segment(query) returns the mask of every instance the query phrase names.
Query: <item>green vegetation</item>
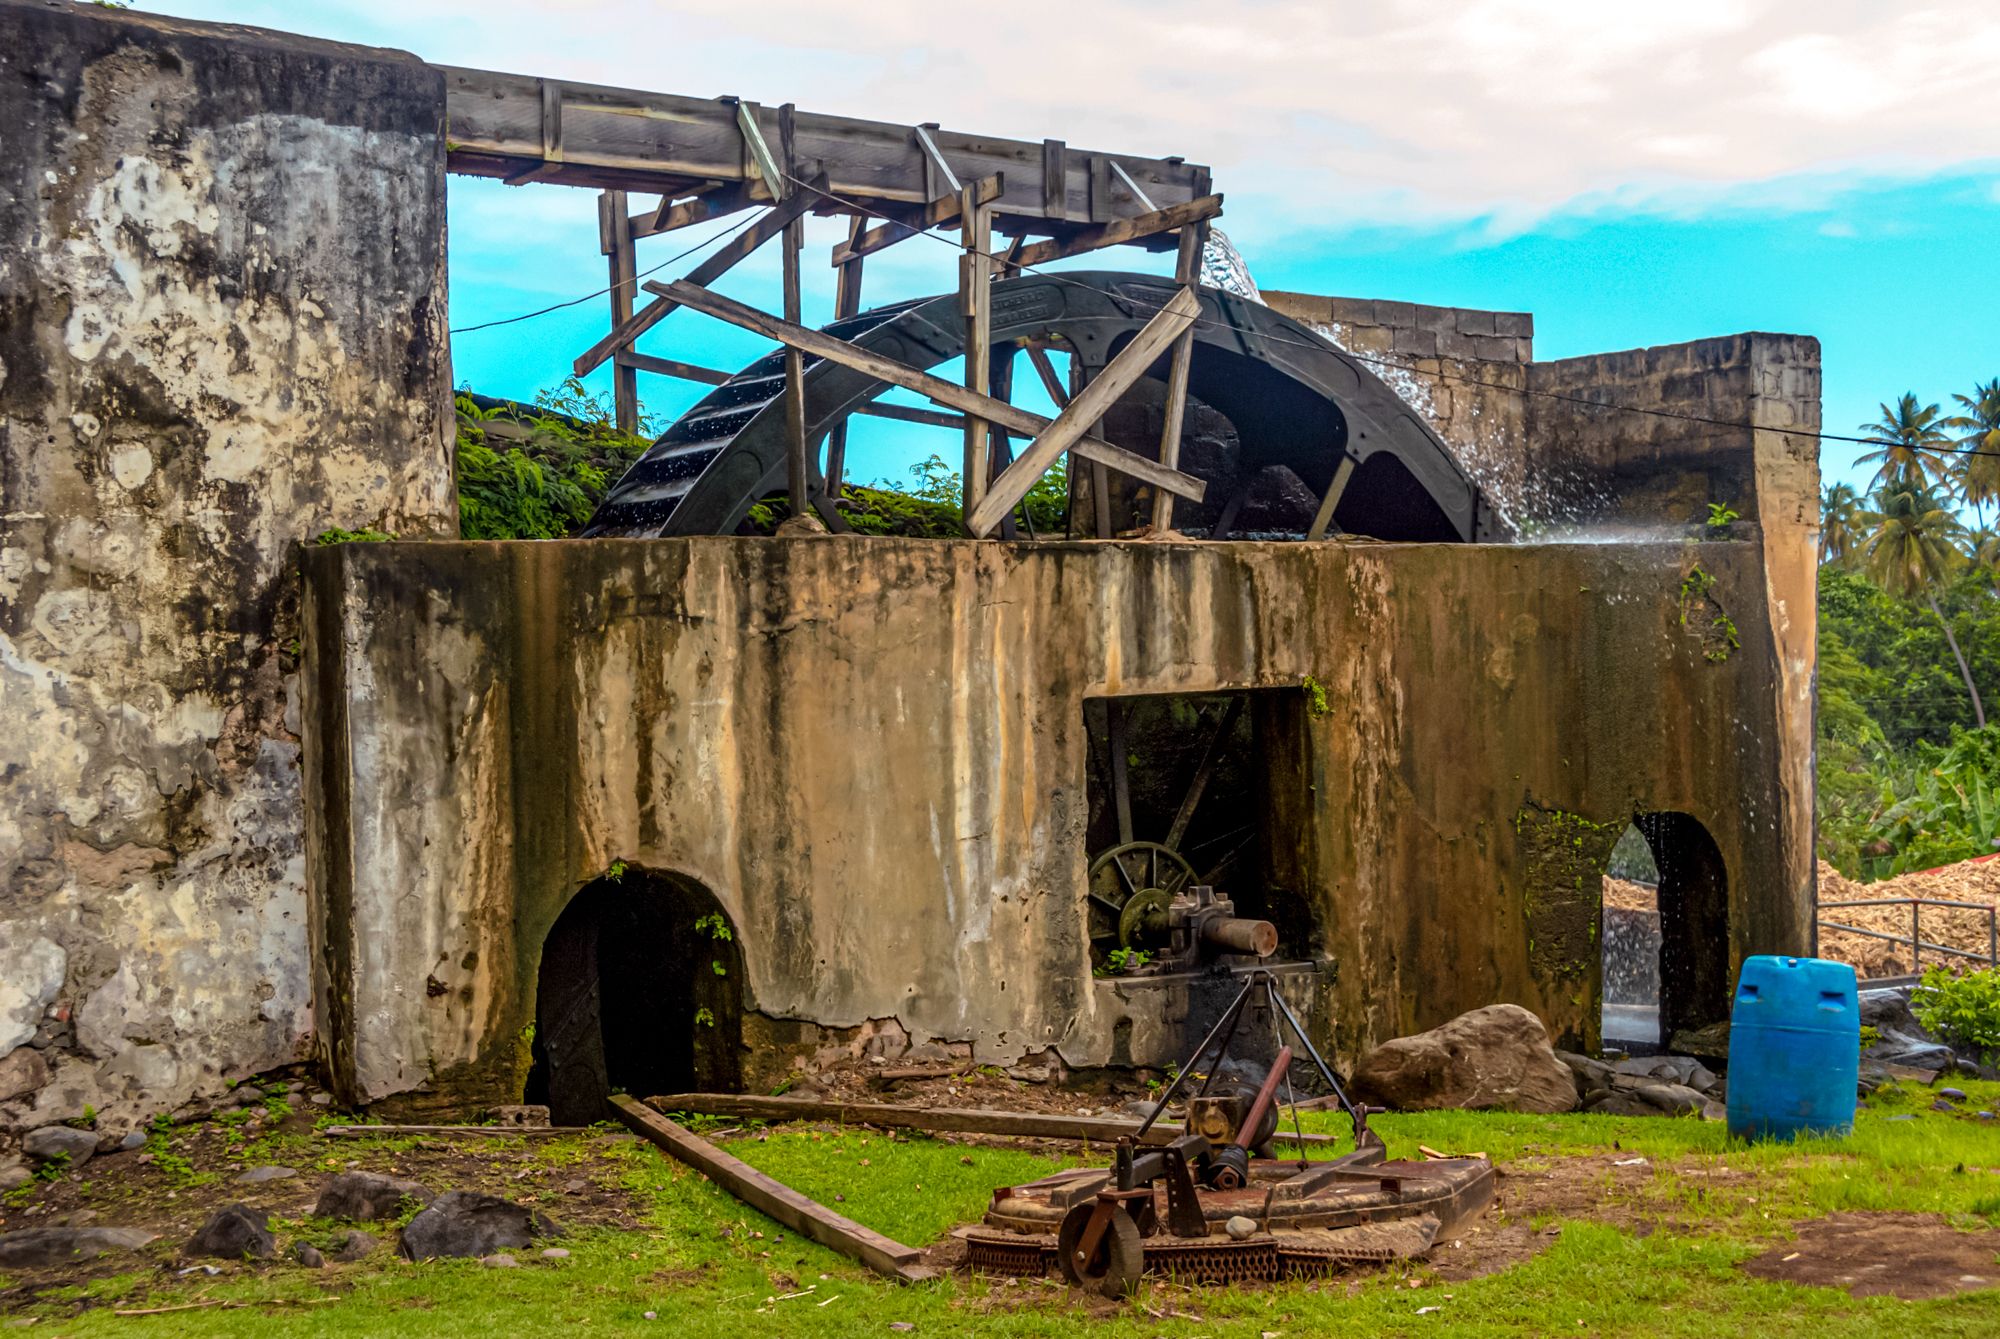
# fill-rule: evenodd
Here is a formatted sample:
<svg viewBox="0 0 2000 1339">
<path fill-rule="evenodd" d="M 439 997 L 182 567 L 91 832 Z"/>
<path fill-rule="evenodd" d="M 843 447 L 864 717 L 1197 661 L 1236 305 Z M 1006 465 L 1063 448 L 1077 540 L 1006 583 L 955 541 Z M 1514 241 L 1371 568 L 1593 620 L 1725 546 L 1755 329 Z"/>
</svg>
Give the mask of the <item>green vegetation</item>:
<svg viewBox="0 0 2000 1339">
<path fill-rule="evenodd" d="M 610 406 L 603 398 L 592 395 L 572 377 L 556 388 L 538 393 L 534 409 L 503 403 L 483 407 L 465 391 L 457 395 L 457 467 L 461 532 L 465 539 L 551 539 L 572 534 L 587 522 L 610 485 L 649 447 L 652 438 L 619 432 Z"/>
<path fill-rule="evenodd" d="M 1866 496 L 1844 482 L 1827 486 L 1821 497 L 1819 612 L 1818 804 L 1820 853 L 1850 877 L 1875 879 L 2000 850 L 2000 742 L 1985 723 L 1984 701 L 2000 677 L 2000 536 L 1986 526 L 1985 510 L 2000 500 L 2000 377 L 1953 398 L 1961 412 L 1951 415 L 1909 393 L 1882 405 L 1879 421 L 1861 426 L 1876 447 L 1857 459 L 1877 469 Z"/>
<path fill-rule="evenodd" d="M 1912 1010 L 1924 1027 L 1959 1048 L 1975 1051 L 1990 1057 L 2000 1049 L 2000 970 L 1982 970 L 1955 976 L 1941 966 L 1928 970 L 1911 1000 Z"/>
<path fill-rule="evenodd" d="M 1502 1335 L 1693 1336 L 1778 1330 L 1798 1338 L 1991 1334 L 2000 1323 L 2000 1292 L 1989 1288 L 1931 1302 L 1854 1298 L 1839 1290 L 1765 1281 L 1740 1271 L 1740 1262 L 1787 1242 L 1798 1220 L 1844 1211 L 1935 1211 L 1962 1228 L 1984 1227 L 2000 1214 L 2000 1129 L 1928 1110 L 1929 1090 L 1890 1086 L 1877 1095 L 1849 1139 L 1745 1146 L 1702 1120 L 1441 1112 L 1376 1117 L 1394 1157 L 1419 1157 L 1418 1147 L 1490 1153 L 1512 1173 L 1482 1227 L 1524 1235 L 1520 1259 L 1476 1280 L 1440 1275 L 1458 1252 L 1320 1283 L 1191 1289 L 1155 1280 L 1126 1305 L 1088 1305 L 1060 1286 L 949 1274 L 932 1283 L 899 1287 L 769 1221 L 644 1144 L 583 1137 L 535 1141 L 529 1156 L 551 1167 L 576 1167 L 631 1196 L 641 1223 L 634 1231 L 573 1226 L 560 1262 L 519 1251 L 520 1269 L 486 1270 L 473 1261 L 406 1262 L 384 1249 L 359 1264 L 312 1271 L 282 1262 L 187 1277 L 159 1267 L 173 1247 L 163 1242 L 125 1272 L 11 1301 L 19 1317 L 66 1335 L 110 1334 L 476 1336 L 555 1329 L 581 1334 L 875 1336 L 900 1323 L 920 1335 L 1087 1336 L 1091 1339 L 1255 1339 L 1264 1334 Z M 727 1142 L 730 1152 L 874 1229 L 921 1246 L 980 1214 L 992 1189 L 1110 1154 L 1102 1146 L 1048 1154 L 854 1130 L 756 1127 L 754 1121 Z M 274 1223 L 285 1251 L 294 1239 L 328 1245 L 336 1225 L 303 1216 Z M 1536 1187 L 1553 1171 L 1582 1179 L 1560 1208 L 1536 1200 Z M 344 1141 L 340 1160 L 377 1158 L 408 1141 Z M 138 1319 L 115 1317 L 113 1309 L 199 1305 L 205 1309 Z M 1973 1103 L 1993 1105 L 2000 1085 L 1966 1082 Z M 1311 1112 L 1307 1128 L 1340 1133 L 1345 1118 Z M 561 1219 L 562 1200 L 519 1189 Z"/>
<path fill-rule="evenodd" d="M 610 402 L 574 378 L 538 393 L 532 406 L 502 401 L 483 403 L 467 390 L 457 396 L 456 462 L 462 536 L 467 539 L 554 539 L 576 534 L 587 522 L 610 487 L 651 444 L 656 426 L 642 414 L 639 436 L 619 431 Z M 911 484 L 843 485 L 838 511 L 849 527 L 858 534 L 932 538 L 962 538 L 960 475 L 934 454 L 910 470 Z M 1017 511 L 1038 534 L 1061 532 L 1068 509 L 1068 481 L 1060 464 L 1038 480 Z M 790 514 L 788 499 L 775 495 L 753 505 L 740 533 L 770 535 Z M 376 530 L 333 531 L 319 537 L 321 543 L 393 539 Z"/>
</svg>

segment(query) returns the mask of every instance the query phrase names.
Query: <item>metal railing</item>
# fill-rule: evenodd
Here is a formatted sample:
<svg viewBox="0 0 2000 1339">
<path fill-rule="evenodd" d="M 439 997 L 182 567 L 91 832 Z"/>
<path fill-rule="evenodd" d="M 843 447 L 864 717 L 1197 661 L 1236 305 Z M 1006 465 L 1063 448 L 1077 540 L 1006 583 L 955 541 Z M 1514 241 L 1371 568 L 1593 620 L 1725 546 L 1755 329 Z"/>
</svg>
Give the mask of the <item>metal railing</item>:
<svg viewBox="0 0 2000 1339">
<path fill-rule="evenodd" d="M 1907 935 L 1874 930 L 1819 918 L 1820 929 L 1838 931 L 1910 946 L 1912 950 L 1912 975 L 1921 973 L 1921 952 L 1967 958 L 2000 968 L 2000 906 L 1919 898 L 1887 898 L 1818 904 L 1817 911 L 1887 906 L 1909 906 L 1911 927 Z M 1964 913 L 1984 913 L 1988 922 L 1988 949 L 1983 953 L 1925 941 L 1921 935 L 1921 909 L 1928 906 Z"/>
</svg>

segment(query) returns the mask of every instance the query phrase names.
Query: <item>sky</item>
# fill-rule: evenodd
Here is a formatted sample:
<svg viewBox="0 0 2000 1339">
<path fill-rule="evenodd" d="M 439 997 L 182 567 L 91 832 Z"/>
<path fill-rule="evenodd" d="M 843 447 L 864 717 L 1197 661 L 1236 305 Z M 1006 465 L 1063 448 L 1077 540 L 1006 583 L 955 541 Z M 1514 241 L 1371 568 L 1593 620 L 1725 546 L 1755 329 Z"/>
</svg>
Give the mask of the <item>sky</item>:
<svg viewBox="0 0 2000 1339">
<path fill-rule="evenodd" d="M 1594 0 L 1068 0 L 1058 25 L 946 0 L 725 0 L 326 0 L 309 7 L 263 0 L 143 0 L 139 7 L 407 49 L 435 62 L 694 95 L 732 94 L 800 108 L 1206 162 L 1227 201 L 1222 224 L 1262 287 L 1535 313 L 1537 358 L 1547 359 L 1753 330 L 1814 334 L 1823 342 L 1825 430 L 1849 434 L 1907 389 L 1929 404 L 2000 374 L 2000 3 L 1984 0 L 1881 4 L 1878 0 L 1684 0 L 1665 6 Z M 452 178 L 449 205 L 454 375 L 485 393 L 529 398 L 609 327 L 604 299 L 483 332 L 462 328 L 590 293 L 606 282 L 590 192 Z M 683 311 L 642 342 L 643 350 L 717 366 L 739 366 L 764 350 L 758 339 Z M 869 261 L 870 302 L 944 291 L 953 284 L 953 252 L 915 239 Z M 952 444 L 887 428 L 855 448 L 859 476 L 896 474 L 908 453 Z M 816 221 L 808 235 L 806 323 L 831 317 L 832 272 L 812 260 L 845 234 L 837 221 Z M 718 288 L 767 309 L 777 306 L 776 254 L 741 265 Z M 701 258 L 671 259 L 715 228 L 642 241 L 639 265 L 677 276 Z M 642 376 L 641 397 L 665 421 L 699 396 L 700 387 Z M 1866 482 L 1850 461 L 1864 447 L 1825 443 L 1825 477 Z M 1119 267 L 1160 269 L 1162 259 L 1121 249 Z"/>
</svg>

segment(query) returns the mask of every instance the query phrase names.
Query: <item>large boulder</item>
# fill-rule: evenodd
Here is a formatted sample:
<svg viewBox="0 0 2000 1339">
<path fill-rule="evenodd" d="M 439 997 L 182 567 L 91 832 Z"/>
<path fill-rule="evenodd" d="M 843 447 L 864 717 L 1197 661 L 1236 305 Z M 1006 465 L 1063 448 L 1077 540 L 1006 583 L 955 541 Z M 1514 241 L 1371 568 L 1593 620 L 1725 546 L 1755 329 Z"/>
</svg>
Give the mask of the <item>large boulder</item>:
<svg viewBox="0 0 2000 1339">
<path fill-rule="evenodd" d="M 1927 1030 L 1916 1018 L 1910 1006 L 1912 987 L 1878 988 L 1860 991 L 1858 997 L 1860 1026 L 1875 1028 L 1878 1037 L 1863 1053 L 1864 1059 L 1884 1064 L 1934 1070 L 1950 1069 L 1958 1057 L 1953 1049 Z"/>
<path fill-rule="evenodd" d="M 393 1218 L 399 1214 L 406 1200 L 427 1206 L 433 1199 L 432 1193 L 419 1183 L 371 1172 L 349 1171 L 333 1177 L 323 1189 L 315 1205 L 314 1215 L 327 1218 L 361 1221 Z"/>
<path fill-rule="evenodd" d="M 61 1125 L 51 1125 L 38 1128 L 28 1133 L 22 1141 L 22 1152 L 35 1161 L 42 1163 L 66 1159 L 66 1165 L 72 1169 L 80 1167 L 97 1153 L 98 1137 L 94 1132 Z"/>
<path fill-rule="evenodd" d="M 555 1224 L 541 1214 L 497 1197 L 476 1192 L 452 1191 L 440 1196 L 403 1227 L 400 1252 L 412 1261 L 439 1258 L 482 1258 L 512 1249 L 526 1248 L 539 1238 L 559 1235 Z"/>
<path fill-rule="evenodd" d="M 158 1234 L 144 1229 L 84 1226 L 36 1228 L 0 1234 L 0 1268 L 38 1268 L 64 1265 L 93 1258 L 109 1252 L 134 1250 L 155 1239 Z"/>
<path fill-rule="evenodd" d="M 1512 1003 L 1472 1010 L 1428 1032 L 1387 1042 L 1366 1056 L 1353 1077 L 1357 1093 L 1371 1103 L 1407 1110 L 1448 1108 L 1495 1109 L 1547 1113 L 1570 1111 L 1578 1104 L 1578 1086 L 1570 1068 L 1557 1058 L 1541 1020 L 1528 1010 Z"/>
<path fill-rule="evenodd" d="M 236 1202 L 217 1210 L 201 1227 L 187 1245 L 188 1254 L 238 1260 L 249 1258 L 269 1259 L 276 1253 L 275 1239 L 269 1228 L 269 1215 Z"/>
</svg>

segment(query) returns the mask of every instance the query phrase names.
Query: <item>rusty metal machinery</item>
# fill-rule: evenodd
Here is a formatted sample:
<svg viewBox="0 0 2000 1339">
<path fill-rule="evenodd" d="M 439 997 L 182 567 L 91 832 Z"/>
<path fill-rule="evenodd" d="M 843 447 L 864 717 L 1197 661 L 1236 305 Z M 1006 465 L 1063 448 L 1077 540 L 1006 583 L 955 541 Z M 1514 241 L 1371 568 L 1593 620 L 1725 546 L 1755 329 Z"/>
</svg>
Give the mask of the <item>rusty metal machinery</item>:
<svg viewBox="0 0 2000 1339">
<path fill-rule="evenodd" d="M 1038 1275 L 1057 1267 L 1072 1284 L 1114 1297 L 1126 1294 L 1148 1270 L 1204 1283 L 1319 1275 L 1357 1264 L 1418 1256 L 1486 1208 L 1494 1195 L 1494 1169 L 1485 1157 L 1394 1160 L 1314 1047 L 1269 972 L 1258 971 L 1192 1054 L 1137 1135 L 1120 1140 L 1111 1168 L 1069 1170 L 1031 1183 L 997 1188 L 981 1224 L 960 1232 L 974 1269 L 1017 1275 Z M 1279 1090 L 1290 1092 L 1291 1046 L 1282 1046 L 1254 1094 L 1214 1092 L 1216 1075 L 1252 999 L 1260 998 L 1291 1027 L 1296 1041 L 1353 1123 L 1356 1147 L 1343 1157 L 1318 1161 L 1268 1156 Z M 1156 1118 L 1214 1048 L 1214 1057 L 1181 1134 L 1165 1142 L 1146 1142 Z"/>
<path fill-rule="evenodd" d="M 1146 953 L 1155 970 L 1188 970 L 1225 954 L 1266 958 L 1278 949 L 1278 932 L 1270 921 L 1236 916 L 1233 902 L 1208 885 L 1188 884 L 1193 872 L 1181 855 L 1158 843 L 1133 841 L 1103 853 L 1092 864 L 1088 880 L 1092 938 L 1102 953 L 1115 949 Z M 1137 874 L 1128 873 L 1127 861 Z"/>
</svg>

